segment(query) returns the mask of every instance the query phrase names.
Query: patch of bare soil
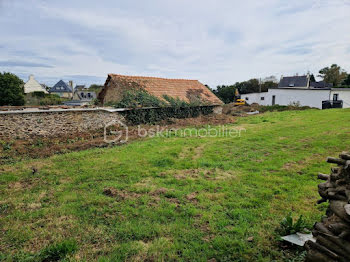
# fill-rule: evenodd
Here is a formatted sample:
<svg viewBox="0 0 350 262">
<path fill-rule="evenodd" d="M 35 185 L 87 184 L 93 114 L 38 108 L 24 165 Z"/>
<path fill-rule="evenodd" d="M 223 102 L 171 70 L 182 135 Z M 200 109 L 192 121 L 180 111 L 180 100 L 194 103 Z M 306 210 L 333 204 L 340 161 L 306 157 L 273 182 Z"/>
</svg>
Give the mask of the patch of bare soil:
<svg viewBox="0 0 350 262">
<path fill-rule="evenodd" d="M 186 199 L 191 202 L 196 203 L 198 202 L 197 195 L 198 197 L 198 192 L 193 192 L 191 193 L 187 195 L 186 194 Z"/>
<path fill-rule="evenodd" d="M 2 143 L 0 147 L 0 164 L 10 163 L 24 159 L 46 158 L 55 154 L 60 154 L 75 151 L 85 150 L 90 148 L 116 146 L 115 145 L 104 143 L 104 134 L 103 129 L 91 132 L 83 133 L 75 133 L 58 137 L 40 137 L 29 139 L 17 139 L 5 141 L 0 141 Z M 210 115 L 202 115 L 196 118 L 178 119 L 170 119 L 162 121 L 158 123 L 160 126 L 168 129 L 175 128 L 194 127 L 210 125 L 220 125 L 234 123 L 236 118 L 230 115 L 222 114 L 220 115 L 212 114 Z M 128 130 L 128 142 L 142 138 L 139 134 L 137 126 L 131 126 Z M 146 129 L 154 128 L 154 125 L 142 125 L 141 127 Z"/>
<path fill-rule="evenodd" d="M 235 106 L 234 103 L 229 103 L 231 104 L 225 104 L 223 107 L 223 114 L 233 116 L 246 116 L 247 111 L 248 112 L 252 112 L 260 110 L 259 109 L 259 104 L 255 103 L 253 103 L 250 105 L 243 105 Z"/>
<path fill-rule="evenodd" d="M 103 194 L 107 196 L 115 198 L 119 200 L 132 199 L 137 198 L 141 196 L 142 195 L 138 193 L 121 190 L 116 189 L 112 187 L 108 187 L 103 190 Z"/>
<path fill-rule="evenodd" d="M 38 185 L 46 184 L 45 183 L 42 179 L 35 177 L 37 178 L 26 178 L 22 180 L 10 183 L 8 186 L 8 188 L 14 190 L 14 191 L 18 191 L 30 189 Z"/>
<path fill-rule="evenodd" d="M 191 179 L 195 180 L 198 179 L 203 178 L 207 180 L 217 180 L 236 179 L 236 176 L 237 177 L 234 171 L 230 170 L 225 171 L 217 168 L 213 169 L 209 169 L 211 170 L 203 169 L 195 169 L 175 170 L 171 170 L 162 173 L 162 177 L 167 175 L 172 176 L 177 180 L 188 179 L 186 180 Z"/>
<path fill-rule="evenodd" d="M 210 114 L 212 115 L 199 115 L 201 116 L 195 118 L 177 119 L 171 118 L 167 120 L 160 122 L 161 125 L 163 125 L 171 127 L 182 127 L 193 126 L 214 125 L 220 125 L 234 123 L 236 120 L 236 118 L 232 116 L 225 114 L 218 115 L 214 114 Z"/>
</svg>

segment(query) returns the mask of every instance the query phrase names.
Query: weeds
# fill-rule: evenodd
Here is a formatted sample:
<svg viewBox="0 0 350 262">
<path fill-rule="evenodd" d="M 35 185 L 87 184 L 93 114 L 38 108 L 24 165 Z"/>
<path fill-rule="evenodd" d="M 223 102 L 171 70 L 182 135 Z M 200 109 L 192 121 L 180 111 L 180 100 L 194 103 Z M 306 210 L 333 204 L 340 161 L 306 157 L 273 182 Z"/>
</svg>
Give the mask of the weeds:
<svg viewBox="0 0 350 262">
<path fill-rule="evenodd" d="M 292 213 L 290 213 L 281 221 L 280 226 L 280 231 L 281 235 L 285 235 L 294 234 L 298 232 L 302 232 L 306 233 L 309 231 L 306 229 L 308 226 L 305 220 L 301 214 L 298 219 L 295 221 L 293 218 Z"/>
<path fill-rule="evenodd" d="M 3 151 L 9 151 L 11 150 L 14 143 L 15 142 L 9 141 L 0 141 L 0 145 L 2 146 Z"/>
<path fill-rule="evenodd" d="M 51 245 L 41 250 L 38 256 L 38 260 L 43 262 L 50 261 L 58 261 L 65 258 L 67 256 L 72 254 L 77 251 L 77 245 L 75 241 L 73 240 L 65 240 L 65 241 Z"/>
<path fill-rule="evenodd" d="M 0 254 L 0 261 L 9 262 L 15 261 L 22 262 L 49 262 L 60 261 L 64 259 L 68 256 L 74 254 L 77 250 L 77 243 L 73 240 L 64 240 L 66 241 L 59 242 L 46 247 L 39 252 L 35 254 L 28 253 L 24 252 L 19 252 L 14 255 L 10 255 Z"/>
</svg>

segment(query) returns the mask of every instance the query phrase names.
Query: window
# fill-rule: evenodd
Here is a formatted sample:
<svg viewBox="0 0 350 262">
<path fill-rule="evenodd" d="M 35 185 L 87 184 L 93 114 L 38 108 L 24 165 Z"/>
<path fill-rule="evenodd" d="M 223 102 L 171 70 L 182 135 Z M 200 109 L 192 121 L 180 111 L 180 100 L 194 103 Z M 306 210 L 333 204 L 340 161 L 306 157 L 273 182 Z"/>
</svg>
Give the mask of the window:
<svg viewBox="0 0 350 262">
<path fill-rule="evenodd" d="M 87 94 L 88 98 L 91 98 L 91 94 L 89 93 Z"/>
<path fill-rule="evenodd" d="M 333 94 L 333 101 L 338 101 L 339 95 L 340 94 Z"/>
<path fill-rule="evenodd" d="M 249 99 L 249 97 L 246 97 L 245 100 L 248 101 Z"/>
<path fill-rule="evenodd" d="M 264 97 L 261 97 L 261 100 L 264 100 Z"/>
</svg>

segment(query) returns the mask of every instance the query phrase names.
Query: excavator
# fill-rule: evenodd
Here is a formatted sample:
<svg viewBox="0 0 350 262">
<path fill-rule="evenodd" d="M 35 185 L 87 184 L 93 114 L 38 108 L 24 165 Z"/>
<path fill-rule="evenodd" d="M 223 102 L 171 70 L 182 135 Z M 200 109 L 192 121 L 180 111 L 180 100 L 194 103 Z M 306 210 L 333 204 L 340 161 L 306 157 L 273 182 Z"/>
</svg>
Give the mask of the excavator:
<svg viewBox="0 0 350 262">
<path fill-rule="evenodd" d="M 246 103 L 245 99 L 241 99 L 241 97 L 239 93 L 238 88 L 236 88 L 235 91 L 235 99 L 234 106 L 245 105 Z"/>
</svg>

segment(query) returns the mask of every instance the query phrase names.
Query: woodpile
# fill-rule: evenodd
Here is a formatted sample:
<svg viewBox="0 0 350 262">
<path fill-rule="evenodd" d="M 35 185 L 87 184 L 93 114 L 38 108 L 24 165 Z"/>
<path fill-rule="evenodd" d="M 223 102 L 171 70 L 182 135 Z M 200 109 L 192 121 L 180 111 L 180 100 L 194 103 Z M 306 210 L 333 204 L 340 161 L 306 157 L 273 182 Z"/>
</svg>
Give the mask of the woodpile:
<svg viewBox="0 0 350 262">
<path fill-rule="evenodd" d="M 326 215 L 321 222 L 315 223 L 312 233 L 317 242 L 309 241 L 305 242 L 305 246 L 308 251 L 306 261 L 311 262 L 346 262 L 350 261 L 350 177 L 350 153 L 344 152 L 337 158 L 328 157 L 327 162 L 337 164 L 337 167 L 332 167 L 330 175 L 323 174 L 319 174 L 318 178 L 326 182 L 319 184 L 318 189 L 321 198 L 318 202 L 318 204 L 329 201 L 329 206 L 326 212 Z"/>
</svg>

